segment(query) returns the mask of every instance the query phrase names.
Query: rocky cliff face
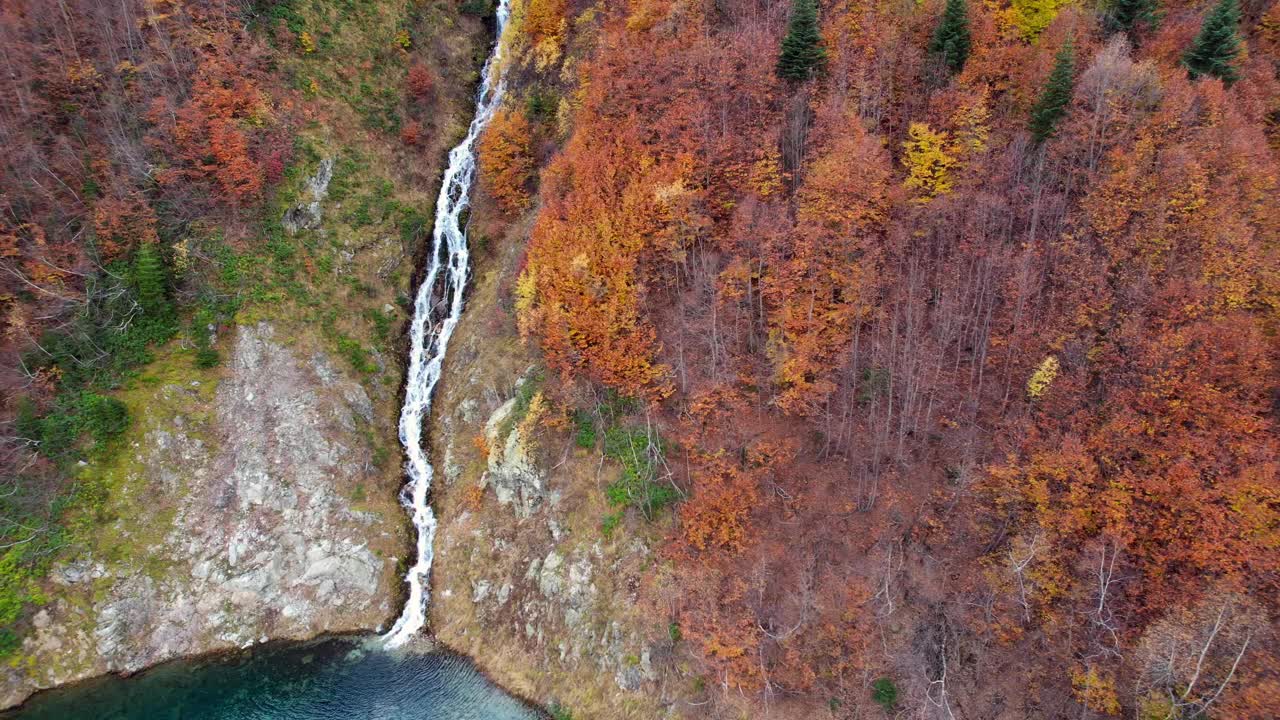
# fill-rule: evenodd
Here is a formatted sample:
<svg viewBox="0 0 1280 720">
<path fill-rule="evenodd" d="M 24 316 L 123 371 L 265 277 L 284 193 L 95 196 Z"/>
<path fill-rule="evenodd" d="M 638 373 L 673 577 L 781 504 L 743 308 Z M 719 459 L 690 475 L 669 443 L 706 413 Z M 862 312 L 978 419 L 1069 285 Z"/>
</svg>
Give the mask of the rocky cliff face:
<svg viewBox="0 0 1280 720">
<path fill-rule="evenodd" d="M 237 327 L 227 368 L 192 379 L 191 374 L 168 373 L 164 356 L 138 382 L 126 399 L 138 419 L 114 468 L 85 467 L 83 472 L 103 474 L 113 490 L 102 511 L 115 516 L 89 551 L 54 568 L 55 598 L 36 618 L 36 633 L 26 641 L 20 661 L 0 678 L 0 704 L 11 705 L 35 690 L 107 672 L 131 672 L 176 657 L 241 647 L 260 641 L 377 627 L 395 614 L 399 589 L 395 554 L 405 552 L 404 528 L 391 484 L 373 467 L 372 450 L 361 431 L 375 425 L 374 404 L 366 390 L 304 336 L 291 337 L 291 328 L 260 322 Z"/>
</svg>

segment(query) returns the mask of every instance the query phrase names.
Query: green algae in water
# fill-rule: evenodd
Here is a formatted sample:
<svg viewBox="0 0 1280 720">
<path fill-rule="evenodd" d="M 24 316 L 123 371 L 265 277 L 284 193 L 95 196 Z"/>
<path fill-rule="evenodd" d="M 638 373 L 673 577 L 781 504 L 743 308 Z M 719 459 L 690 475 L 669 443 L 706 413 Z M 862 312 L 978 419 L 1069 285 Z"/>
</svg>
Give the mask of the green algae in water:
<svg viewBox="0 0 1280 720">
<path fill-rule="evenodd" d="M 211 661 L 169 663 L 131 678 L 108 677 L 38 695 L 21 708 L 0 715 L 3 720 L 536 720 L 545 717 L 491 684 L 465 659 L 451 654 L 381 650 L 377 639 L 331 639 L 316 642 L 270 647 Z"/>
</svg>

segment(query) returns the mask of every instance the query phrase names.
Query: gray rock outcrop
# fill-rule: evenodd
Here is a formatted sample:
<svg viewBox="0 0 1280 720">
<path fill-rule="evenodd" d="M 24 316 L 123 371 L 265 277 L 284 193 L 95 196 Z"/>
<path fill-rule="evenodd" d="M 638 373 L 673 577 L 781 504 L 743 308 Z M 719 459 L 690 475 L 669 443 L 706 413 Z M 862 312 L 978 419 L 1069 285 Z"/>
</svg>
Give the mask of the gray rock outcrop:
<svg viewBox="0 0 1280 720">
<path fill-rule="evenodd" d="M 286 210 L 281 222 L 285 230 L 292 236 L 302 230 L 312 230 L 320 227 L 322 219 L 322 209 L 321 204 L 327 196 L 329 183 L 332 179 L 334 162 L 332 158 L 325 158 L 320 161 L 316 174 L 306 180 L 305 191 L 312 199 L 308 202 L 300 203 Z"/>
<path fill-rule="evenodd" d="M 489 450 L 485 480 L 492 485 L 499 503 L 512 506 L 520 517 L 529 517 L 543 498 L 543 481 L 542 472 L 531 456 L 529 444 L 518 424 L 512 422 L 517 402 L 516 398 L 512 398 L 495 410 L 485 425 L 485 435 Z"/>
<path fill-rule="evenodd" d="M 128 487 L 141 487 L 145 494 L 132 500 L 155 511 L 174 507 L 168 522 L 156 522 L 156 536 L 147 539 L 133 525 L 120 525 L 120 542 L 133 543 L 126 560 L 112 559 L 110 546 L 54 567 L 50 577 L 72 597 L 84 597 L 84 604 L 60 600 L 39 613 L 22 651 L 28 663 L 0 674 L 0 706 L 12 704 L 34 690 L 106 672 L 131 672 L 180 656 L 246 646 L 266 639 L 303 638 L 326 632 L 375 627 L 394 616 L 398 582 L 392 555 L 403 543 L 400 520 L 354 508 L 347 489 L 369 474 L 369 451 L 354 428 L 371 418 L 371 401 L 362 386 L 332 366 L 325 353 L 314 353 L 304 362 L 269 323 L 239 327 L 227 373 L 215 392 L 202 398 L 192 387 L 175 383 L 157 389 L 157 398 L 174 397 L 185 414 L 153 424 L 127 452 L 133 453 Z"/>
</svg>

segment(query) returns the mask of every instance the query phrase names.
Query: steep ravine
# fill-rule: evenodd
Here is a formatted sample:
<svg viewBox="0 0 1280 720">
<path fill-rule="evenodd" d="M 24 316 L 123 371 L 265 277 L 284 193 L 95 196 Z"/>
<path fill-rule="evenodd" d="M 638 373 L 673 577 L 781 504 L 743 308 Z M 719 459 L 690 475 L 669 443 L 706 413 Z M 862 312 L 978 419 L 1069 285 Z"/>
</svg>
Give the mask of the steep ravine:
<svg viewBox="0 0 1280 720">
<path fill-rule="evenodd" d="M 89 549 L 54 567 L 49 601 L 19 656 L 0 673 L 0 709 L 19 703 L 32 692 L 107 673 L 132 673 L 164 662 L 267 642 L 388 628 L 406 599 L 402 573 L 413 563 L 412 530 L 396 498 L 403 478 L 394 450 L 395 419 L 402 397 L 402 359 L 389 352 L 372 354 L 376 374 L 353 368 L 314 322 L 295 316 L 289 307 L 250 306 L 217 338 L 224 362 L 217 369 L 193 370 L 189 349 L 171 343 L 120 393 L 135 419 L 117 458 L 82 470 L 107 479 L 111 490 L 101 514 L 110 519 Z M 519 387 L 537 376 L 537 355 L 519 344 L 511 316 L 499 308 L 502 286 L 514 276 L 528 227 L 518 222 L 478 253 L 472 286 L 443 370 L 426 433 L 437 475 L 432 500 L 439 517 L 428 629 L 442 644 L 468 655 L 495 683 L 533 701 L 566 707 L 578 718 L 652 718 L 662 716 L 671 645 L 666 625 L 635 604 L 639 575 L 662 570 L 648 537 L 600 534 L 599 519 L 607 511 L 598 488 L 615 469 L 552 434 L 537 440 L 511 416 Z M 345 271 L 388 298 L 385 311 L 405 323 L 408 314 L 388 302 L 407 291 L 412 256 L 380 237 L 369 240 L 340 225 L 343 203 L 308 194 L 330 159 L 306 169 L 295 210 L 285 217 L 291 233 L 333 237 L 341 245 Z M 482 196 L 470 217 L 490 231 L 503 226 Z M 347 130 L 327 127 L 316 143 L 334 150 Z M 389 160 L 366 147 L 375 170 L 385 172 Z"/>
<path fill-rule="evenodd" d="M 452 152 L 436 214 L 432 253 L 416 299 L 414 322 L 410 330 L 410 360 L 400 432 L 409 459 L 410 483 L 405 492 L 418 534 L 418 560 L 409 573 L 410 596 L 399 620 L 386 637 L 392 646 L 403 642 L 423 624 L 422 607 L 431 614 L 427 629 L 443 643 L 470 656 L 502 687 L 583 718 L 657 717 L 655 656 L 664 649 L 644 636 L 655 633 L 625 595 L 637 586 L 635 574 L 652 561 L 644 541 L 602 542 L 595 528 L 597 510 L 592 495 L 565 496 L 600 464 L 586 453 L 549 467 L 536 412 L 528 406 L 538 380 L 531 353 L 517 343 L 510 316 L 499 307 L 499 287 L 513 276 L 528 229 L 495 216 L 484 192 L 474 185 L 477 135 L 503 101 L 506 86 L 504 54 L 518 39 L 502 36 L 490 60 L 469 134 Z M 497 5 L 499 35 L 507 23 L 508 1 Z M 504 230 L 505 237 L 492 248 L 487 240 L 468 242 Z M 426 454 L 420 452 L 426 411 Z"/>
<path fill-rule="evenodd" d="M 414 562 L 406 578 L 410 593 L 402 612 L 386 638 L 388 647 L 398 647 L 417 635 L 425 624 L 437 521 L 429 500 L 434 472 L 423 446 L 424 421 L 430 414 L 434 392 L 442 372 L 450 340 L 463 311 L 467 279 L 471 271 L 465 224 L 477 169 L 476 144 L 503 97 L 502 43 L 496 40 L 483 68 L 474 116 L 462 141 L 450 151 L 437 202 L 431 245 L 425 274 L 416 292 L 409 332 L 409 359 L 398 433 L 405 450 L 408 481 L 402 494 L 417 533 Z M 509 0 L 500 0 L 495 11 L 495 34 L 500 38 L 509 16 Z"/>
</svg>

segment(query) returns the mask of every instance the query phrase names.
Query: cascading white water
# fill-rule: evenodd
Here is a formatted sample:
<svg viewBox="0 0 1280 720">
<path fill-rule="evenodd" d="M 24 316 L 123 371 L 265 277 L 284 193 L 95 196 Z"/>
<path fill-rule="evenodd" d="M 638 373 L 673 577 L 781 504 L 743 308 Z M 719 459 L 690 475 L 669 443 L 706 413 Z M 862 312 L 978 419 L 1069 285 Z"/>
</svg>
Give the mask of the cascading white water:
<svg viewBox="0 0 1280 720">
<path fill-rule="evenodd" d="M 464 291 L 469 270 L 469 249 L 460 216 L 468 206 L 476 165 L 476 140 L 500 104 L 504 90 L 500 61 L 502 33 L 508 18 L 510 0 L 499 0 L 496 12 L 497 40 L 483 70 L 476 111 L 465 139 L 450 152 L 436 208 L 431 252 L 427 272 L 417 293 L 410 333 L 410 358 L 404 401 L 399 424 L 399 435 L 407 456 L 408 481 L 401 494 L 402 503 L 410 510 L 417 533 L 417 560 L 406 576 L 410 591 L 407 603 L 392 629 L 383 636 L 387 647 L 400 646 L 425 626 L 436 520 L 428 499 L 434 470 L 422 448 L 423 423 L 430 410 L 433 391 L 439 379 L 448 343 L 462 312 Z"/>
</svg>

